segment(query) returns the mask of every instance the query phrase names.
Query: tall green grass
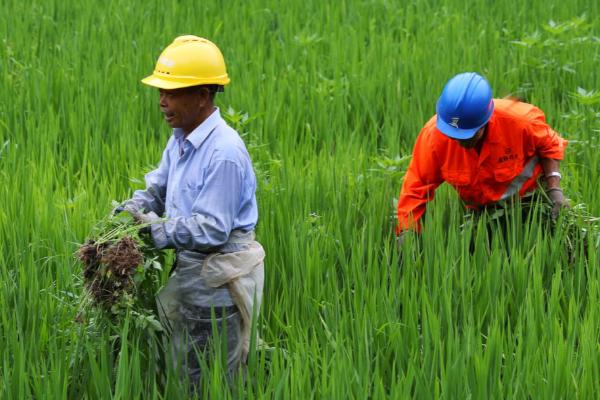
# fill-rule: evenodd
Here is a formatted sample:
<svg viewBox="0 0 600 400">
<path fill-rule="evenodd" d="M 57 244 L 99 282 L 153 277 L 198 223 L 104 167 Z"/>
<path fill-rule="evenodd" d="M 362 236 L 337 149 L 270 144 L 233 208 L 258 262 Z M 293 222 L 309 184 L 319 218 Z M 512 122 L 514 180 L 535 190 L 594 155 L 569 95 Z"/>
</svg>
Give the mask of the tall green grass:
<svg viewBox="0 0 600 400">
<path fill-rule="evenodd" d="M 271 350 L 251 353 L 246 376 L 228 384 L 216 355 L 216 368 L 206 372 L 203 396 L 215 398 L 441 398 L 594 398 L 600 389 L 599 245 L 576 241 L 570 255 L 565 249 L 565 230 L 548 231 L 542 221 L 505 220 L 507 234 L 480 225 L 461 229 L 464 214 L 453 191 L 443 187 L 429 210 L 422 238 L 408 241 L 399 256 L 393 240 L 393 206 L 414 140 L 423 123 L 435 112 L 435 102 L 446 79 L 461 71 L 479 71 L 489 78 L 497 96 L 516 94 L 543 108 L 551 125 L 571 141 L 562 167 L 565 191 L 574 204 L 585 203 L 590 214 L 600 216 L 599 95 L 600 28 L 599 5 L 588 1 L 489 2 L 429 1 L 394 2 L 384 1 L 243 1 L 115 2 L 49 0 L 29 2 L 5 0 L 0 11 L 0 317 L 0 392 L 2 398 L 183 398 L 187 386 L 174 371 L 158 372 L 155 343 L 132 325 L 125 326 L 118 339 L 98 321 L 74 322 L 82 291 L 81 272 L 72 255 L 96 221 L 109 211 L 111 199 L 124 199 L 143 184 L 143 174 L 156 164 L 170 133 L 158 112 L 157 93 L 138 81 L 151 71 L 162 48 L 179 34 L 191 33 L 211 38 L 224 53 L 233 83 L 217 98 L 222 111 L 244 135 L 257 170 L 260 219 L 257 234 L 267 253 L 265 296 L 258 326 Z"/>
</svg>

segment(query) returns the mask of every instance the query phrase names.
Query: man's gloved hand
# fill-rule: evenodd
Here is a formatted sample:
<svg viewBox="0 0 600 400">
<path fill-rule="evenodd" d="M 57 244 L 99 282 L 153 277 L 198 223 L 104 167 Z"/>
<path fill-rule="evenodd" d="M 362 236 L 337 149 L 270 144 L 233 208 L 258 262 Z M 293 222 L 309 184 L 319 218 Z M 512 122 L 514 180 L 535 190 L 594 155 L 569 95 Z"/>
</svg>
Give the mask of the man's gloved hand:
<svg viewBox="0 0 600 400">
<path fill-rule="evenodd" d="M 561 209 L 570 207 L 569 202 L 564 196 L 561 188 L 558 187 L 554 187 L 547 190 L 546 192 L 550 199 L 552 203 L 553 207 L 551 213 L 552 220 L 556 220 L 559 214 Z"/>
<path fill-rule="evenodd" d="M 151 234 L 151 224 L 161 219 L 155 212 L 144 213 L 137 209 L 131 204 L 124 203 L 116 207 L 113 211 L 113 215 L 116 215 L 120 213 L 125 211 L 131 214 L 134 220 L 138 224 L 143 225 L 139 230 L 139 234 Z"/>
<path fill-rule="evenodd" d="M 143 225 L 139 230 L 140 234 L 151 234 L 151 227 L 150 227 L 152 223 L 157 221 L 160 219 L 157 214 L 153 212 L 145 213 L 146 214 L 136 211 L 130 211 L 136 223 Z"/>
<path fill-rule="evenodd" d="M 117 215 L 122 212 L 126 210 L 125 209 L 123 205 L 119 205 L 114 209 L 112 213 L 114 215 L 112 216 Z"/>
<path fill-rule="evenodd" d="M 112 212 L 113 216 L 117 215 L 122 212 L 126 211 L 132 214 L 132 215 L 138 212 L 136 208 L 131 204 L 129 204 L 126 202 L 117 206 Z"/>
</svg>

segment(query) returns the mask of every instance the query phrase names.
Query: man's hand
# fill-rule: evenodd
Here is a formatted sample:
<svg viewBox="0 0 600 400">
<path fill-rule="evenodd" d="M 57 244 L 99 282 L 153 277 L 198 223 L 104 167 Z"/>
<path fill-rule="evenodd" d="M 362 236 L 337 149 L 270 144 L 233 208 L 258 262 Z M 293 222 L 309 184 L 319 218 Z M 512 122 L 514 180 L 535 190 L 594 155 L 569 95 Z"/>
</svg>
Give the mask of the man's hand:
<svg viewBox="0 0 600 400">
<path fill-rule="evenodd" d="M 157 214 L 153 212 L 145 213 L 146 214 L 136 211 L 130 211 L 136 223 L 143 225 L 138 232 L 141 234 L 151 234 L 151 224 L 159 220 L 160 219 Z"/>
<path fill-rule="evenodd" d="M 131 204 L 125 203 L 123 203 L 113 209 L 112 214 L 113 216 L 117 215 L 122 212 L 126 211 L 133 215 L 140 212 Z"/>
<path fill-rule="evenodd" d="M 126 210 L 125 209 L 123 205 L 119 205 L 112 211 L 112 215 L 114 216 L 117 215 L 122 212 Z"/>
<path fill-rule="evenodd" d="M 559 214 L 561 209 L 565 208 L 569 208 L 569 201 L 565 198 L 561 188 L 557 187 L 553 187 L 546 190 L 546 192 L 550 199 L 552 203 L 553 207 L 551 213 L 552 220 L 556 220 Z"/>
</svg>

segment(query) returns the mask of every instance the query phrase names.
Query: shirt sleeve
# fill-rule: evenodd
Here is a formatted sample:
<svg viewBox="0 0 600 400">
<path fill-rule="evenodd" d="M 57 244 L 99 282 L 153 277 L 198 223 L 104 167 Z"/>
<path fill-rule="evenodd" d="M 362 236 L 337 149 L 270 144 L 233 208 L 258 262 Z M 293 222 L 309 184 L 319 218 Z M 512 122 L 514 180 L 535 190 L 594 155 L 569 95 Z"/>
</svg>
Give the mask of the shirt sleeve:
<svg viewBox="0 0 600 400">
<path fill-rule="evenodd" d="M 165 211 L 165 203 L 167 186 L 167 182 L 170 163 L 169 150 L 170 146 L 168 144 L 164 151 L 160 162 L 158 168 L 145 175 L 146 189 L 135 191 L 132 198 L 124 202 L 123 206 L 146 213 L 150 212 L 154 212 L 158 215 L 163 215 Z"/>
<path fill-rule="evenodd" d="M 565 148 L 568 142 L 560 136 L 547 124 L 544 113 L 535 106 L 530 113 L 530 122 L 526 130 L 529 137 L 529 140 L 535 151 L 541 158 L 550 158 L 558 160 L 563 160 Z"/>
<path fill-rule="evenodd" d="M 397 210 L 398 224 L 396 230 L 398 234 L 402 231 L 410 229 L 415 230 L 420 232 L 421 228 L 420 219 L 423 215 L 425 211 L 427 202 L 433 200 L 435 191 L 439 185 L 443 182 L 440 171 L 438 159 L 434 154 L 429 138 L 431 133 L 422 131 L 416 141 L 411 161 L 404 180 L 400 196 L 398 202 Z"/>
<path fill-rule="evenodd" d="M 236 162 L 228 160 L 220 160 L 213 163 L 206 174 L 203 187 L 197 195 L 192 208 L 192 215 L 188 217 L 177 217 L 152 225 L 152 235 L 155 243 L 158 248 L 172 247 L 193 250 L 205 250 L 222 245 L 227 241 L 233 226 L 235 216 L 238 214 L 242 195 L 244 175 L 243 170 Z"/>
</svg>

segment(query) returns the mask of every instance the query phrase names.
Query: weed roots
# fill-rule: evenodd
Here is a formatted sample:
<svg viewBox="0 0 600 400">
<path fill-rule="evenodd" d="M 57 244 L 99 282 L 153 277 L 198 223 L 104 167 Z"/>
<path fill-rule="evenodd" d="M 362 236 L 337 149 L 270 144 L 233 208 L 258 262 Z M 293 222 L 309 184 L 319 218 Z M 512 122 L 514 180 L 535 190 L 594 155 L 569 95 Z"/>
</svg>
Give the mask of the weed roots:
<svg viewBox="0 0 600 400">
<path fill-rule="evenodd" d="M 108 309 L 117 302 L 125 295 L 130 294 L 134 288 L 133 281 L 133 276 L 136 272 L 137 267 L 143 263 L 143 255 L 135 241 L 128 235 L 113 243 L 97 243 L 91 239 L 78 249 L 77 257 L 85 266 L 83 273 L 85 287 L 96 304 Z"/>
</svg>

